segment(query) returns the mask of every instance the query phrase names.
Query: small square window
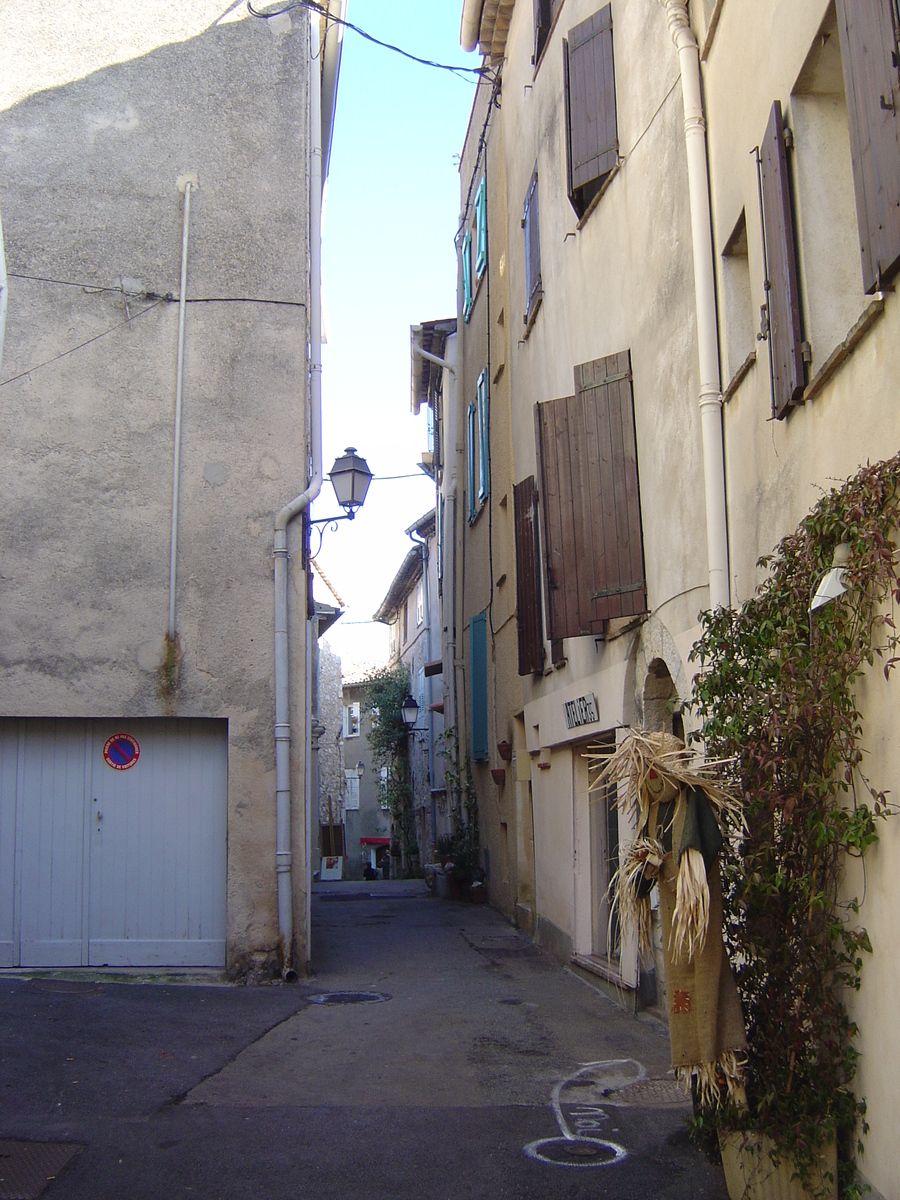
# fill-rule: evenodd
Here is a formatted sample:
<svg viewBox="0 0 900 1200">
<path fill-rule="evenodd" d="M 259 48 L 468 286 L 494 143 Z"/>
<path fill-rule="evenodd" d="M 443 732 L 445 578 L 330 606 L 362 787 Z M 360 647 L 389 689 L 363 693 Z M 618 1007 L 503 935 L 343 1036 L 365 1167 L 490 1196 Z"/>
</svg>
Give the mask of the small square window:
<svg viewBox="0 0 900 1200">
<path fill-rule="evenodd" d="M 344 705 L 343 710 L 343 734 L 344 738 L 358 737 L 360 734 L 360 705 L 359 701 Z"/>
</svg>

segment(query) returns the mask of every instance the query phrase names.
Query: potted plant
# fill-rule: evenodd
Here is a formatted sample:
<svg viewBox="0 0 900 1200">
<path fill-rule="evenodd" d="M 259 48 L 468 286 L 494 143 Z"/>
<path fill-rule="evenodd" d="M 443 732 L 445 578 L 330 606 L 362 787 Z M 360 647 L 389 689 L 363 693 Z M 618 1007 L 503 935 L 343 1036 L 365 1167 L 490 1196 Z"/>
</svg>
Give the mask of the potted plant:
<svg viewBox="0 0 900 1200">
<path fill-rule="evenodd" d="M 863 719 L 854 687 L 877 655 L 885 656 L 885 676 L 894 665 L 897 636 L 883 604 L 900 596 L 894 544 L 887 535 L 900 524 L 900 456 L 864 469 L 843 486 L 824 495 L 802 524 L 762 562 L 769 576 L 739 610 L 719 608 L 701 615 L 702 634 L 691 655 L 699 665 L 694 704 L 706 753 L 734 758 L 734 786 L 741 800 L 742 818 L 726 811 L 721 863 L 725 941 L 733 964 L 747 1030 L 746 1107 L 732 1103 L 702 1109 L 695 1119 L 695 1133 L 718 1132 L 732 1196 L 756 1196 L 792 1180 L 798 1196 L 858 1195 L 853 1161 L 865 1130 L 865 1104 L 852 1090 L 857 1056 L 854 1025 L 843 1002 L 847 989 L 859 989 L 864 952 L 871 949 L 865 930 L 856 924 L 858 905 L 840 894 L 846 856 L 862 856 L 877 838 L 876 819 L 889 813 L 884 793 L 871 786 L 861 771 Z M 827 576 L 847 593 L 812 608 L 819 585 Z"/>
</svg>

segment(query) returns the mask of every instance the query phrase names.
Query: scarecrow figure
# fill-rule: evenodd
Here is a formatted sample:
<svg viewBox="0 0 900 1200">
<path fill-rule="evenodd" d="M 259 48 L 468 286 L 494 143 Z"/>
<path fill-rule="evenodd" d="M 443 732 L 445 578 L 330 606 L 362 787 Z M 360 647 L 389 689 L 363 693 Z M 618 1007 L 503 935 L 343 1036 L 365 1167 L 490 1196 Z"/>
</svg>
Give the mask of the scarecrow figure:
<svg viewBox="0 0 900 1200">
<path fill-rule="evenodd" d="M 592 791 L 617 783 L 619 811 L 633 813 L 637 834 L 610 885 L 611 910 L 618 909 L 623 926 L 636 931 L 641 955 L 651 953 L 651 894 L 654 884 L 659 888 L 672 1064 L 679 1078 L 695 1080 L 704 1107 L 719 1104 L 723 1086 L 732 1102 L 746 1104 L 741 1072 L 746 1039 L 738 994 L 722 938 L 722 897 L 718 858 L 723 842 L 717 817 L 725 810 L 735 811 L 736 803 L 716 780 L 716 763 L 693 767 L 683 742 L 669 734 L 634 731 L 612 752 L 588 751 Z"/>
</svg>

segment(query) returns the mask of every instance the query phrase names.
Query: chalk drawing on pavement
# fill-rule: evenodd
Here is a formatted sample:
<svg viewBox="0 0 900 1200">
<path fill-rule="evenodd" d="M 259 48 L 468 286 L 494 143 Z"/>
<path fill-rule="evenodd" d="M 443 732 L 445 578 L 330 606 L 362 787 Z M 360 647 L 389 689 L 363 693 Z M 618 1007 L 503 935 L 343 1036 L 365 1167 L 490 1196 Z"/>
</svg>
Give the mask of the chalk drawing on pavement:
<svg viewBox="0 0 900 1200">
<path fill-rule="evenodd" d="M 583 1065 L 575 1074 L 557 1083 L 551 1092 L 551 1105 L 561 1136 L 536 1140 L 524 1147 L 526 1155 L 534 1160 L 552 1165 L 579 1168 L 612 1166 L 625 1160 L 629 1152 L 618 1143 L 598 1136 L 609 1116 L 602 1105 L 609 1096 L 635 1085 L 646 1078 L 646 1068 L 635 1059 L 601 1061 Z"/>
</svg>

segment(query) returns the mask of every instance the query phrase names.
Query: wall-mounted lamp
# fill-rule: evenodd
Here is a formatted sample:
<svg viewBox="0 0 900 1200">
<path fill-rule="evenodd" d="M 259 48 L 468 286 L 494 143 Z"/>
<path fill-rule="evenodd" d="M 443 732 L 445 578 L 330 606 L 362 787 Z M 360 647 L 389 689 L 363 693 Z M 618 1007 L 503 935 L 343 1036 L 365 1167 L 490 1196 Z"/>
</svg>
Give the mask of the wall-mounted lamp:
<svg viewBox="0 0 900 1200">
<path fill-rule="evenodd" d="M 842 581 L 849 561 L 851 548 L 849 543 L 839 543 L 835 549 L 833 557 L 832 566 L 821 578 L 810 601 L 809 611 L 813 612 L 848 590 Z"/>
<path fill-rule="evenodd" d="M 310 559 L 315 559 L 320 551 L 324 534 L 326 528 L 336 529 L 338 520 L 354 520 L 357 511 L 364 503 L 369 485 L 373 477 L 364 458 L 358 454 L 355 447 L 348 447 L 343 454 L 336 459 L 329 474 L 338 504 L 346 511 L 342 515 L 308 521 L 311 527 L 322 526 L 319 530 L 319 543 L 315 554 L 310 554 Z"/>
<path fill-rule="evenodd" d="M 409 732 L 416 731 L 415 728 L 419 710 L 419 706 L 414 697 L 409 693 L 401 705 L 400 713 L 403 723 Z"/>
</svg>

